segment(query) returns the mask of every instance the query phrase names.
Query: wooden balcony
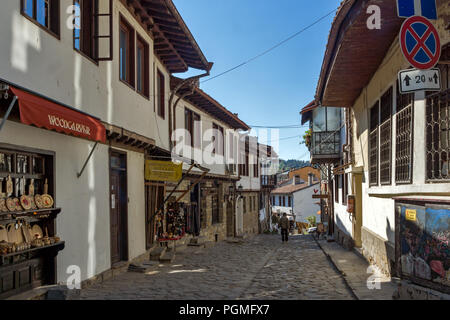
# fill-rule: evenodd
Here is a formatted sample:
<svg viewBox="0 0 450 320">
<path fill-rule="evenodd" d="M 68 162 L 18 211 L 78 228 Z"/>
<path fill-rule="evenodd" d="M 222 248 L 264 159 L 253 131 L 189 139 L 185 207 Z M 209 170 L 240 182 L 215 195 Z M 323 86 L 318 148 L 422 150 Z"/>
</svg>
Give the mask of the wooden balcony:
<svg viewBox="0 0 450 320">
<path fill-rule="evenodd" d="M 310 150 L 311 156 L 311 164 L 330 163 L 335 163 L 339 161 L 340 157 L 340 142 L 341 144 L 340 132 L 329 132 L 325 131 L 323 132 L 313 132 Z"/>
</svg>

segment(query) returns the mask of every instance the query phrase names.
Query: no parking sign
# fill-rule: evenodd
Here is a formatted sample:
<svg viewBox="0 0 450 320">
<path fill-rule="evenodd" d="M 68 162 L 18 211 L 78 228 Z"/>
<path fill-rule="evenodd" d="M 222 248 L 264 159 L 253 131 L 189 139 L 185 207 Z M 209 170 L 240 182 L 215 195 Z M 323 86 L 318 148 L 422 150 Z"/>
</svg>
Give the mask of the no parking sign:
<svg viewBox="0 0 450 320">
<path fill-rule="evenodd" d="M 401 29 L 400 38 L 401 49 L 405 57 L 412 66 L 421 70 L 427 70 L 432 68 L 439 62 L 441 51 L 441 47 L 439 35 L 436 29 L 429 20 L 421 16 L 414 16 L 407 19 L 403 24 Z"/>
</svg>

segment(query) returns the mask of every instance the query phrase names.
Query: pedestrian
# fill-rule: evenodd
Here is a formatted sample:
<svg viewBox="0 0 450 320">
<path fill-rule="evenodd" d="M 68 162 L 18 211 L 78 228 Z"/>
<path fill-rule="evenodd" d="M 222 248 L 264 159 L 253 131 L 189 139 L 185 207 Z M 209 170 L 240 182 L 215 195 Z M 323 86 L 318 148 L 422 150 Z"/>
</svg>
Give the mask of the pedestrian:
<svg viewBox="0 0 450 320">
<path fill-rule="evenodd" d="M 284 242 L 288 242 L 288 238 L 290 223 L 286 213 L 283 213 L 283 217 L 280 219 L 280 223 L 279 223 L 281 230 L 282 240 L 283 244 Z"/>
</svg>

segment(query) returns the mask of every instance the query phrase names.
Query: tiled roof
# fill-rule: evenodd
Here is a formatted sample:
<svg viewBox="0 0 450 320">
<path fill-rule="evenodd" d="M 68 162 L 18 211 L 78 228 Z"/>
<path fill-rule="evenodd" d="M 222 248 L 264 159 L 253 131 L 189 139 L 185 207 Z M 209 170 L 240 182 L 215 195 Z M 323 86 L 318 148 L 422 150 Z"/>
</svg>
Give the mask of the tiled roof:
<svg viewBox="0 0 450 320">
<path fill-rule="evenodd" d="M 320 183 L 315 183 L 311 185 L 309 185 L 306 183 L 302 184 L 296 185 L 289 185 L 277 188 L 278 189 L 273 190 L 271 194 L 290 194 L 306 188 L 312 186 L 318 185 Z"/>
</svg>

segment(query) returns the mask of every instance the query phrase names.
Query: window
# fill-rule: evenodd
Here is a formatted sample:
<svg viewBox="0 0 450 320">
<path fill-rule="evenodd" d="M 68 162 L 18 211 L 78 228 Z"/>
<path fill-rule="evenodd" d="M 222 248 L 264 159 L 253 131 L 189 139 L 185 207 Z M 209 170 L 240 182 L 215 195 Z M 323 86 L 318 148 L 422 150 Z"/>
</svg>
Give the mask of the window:
<svg viewBox="0 0 450 320">
<path fill-rule="evenodd" d="M 396 127 L 396 141 L 395 164 L 395 180 L 397 184 L 406 183 L 412 183 L 412 162 L 413 158 L 412 149 L 413 125 L 413 115 L 414 93 L 404 94 L 400 94 L 399 90 L 399 86 L 397 83 L 397 104 Z"/>
<path fill-rule="evenodd" d="M 213 131 L 214 143 L 214 147 L 213 154 L 224 155 L 224 128 L 214 123 L 213 124 Z"/>
<path fill-rule="evenodd" d="M 219 199 L 217 191 L 216 193 L 211 196 L 212 214 L 212 224 L 215 224 L 220 223 L 220 218 L 219 203 Z"/>
<path fill-rule="evenodd" d="M 370 118 L 369 122 L 370 124 L 369 129 L 370 127 L 369 140 L 369 185 L 374 186 L 378 185 L 378 135 L 379 113 L 379 101 L 370 109 Z"/>
<path fill-rule="evenodd" d="M 134 88 L 135 80 L 134 68 L 135 63 L 134 40 L 134 31 L 128 23 L 121 17 L 120 24 L 119 40 L 120 44 L 120 79 L 128 84 Z"/>
<path fill-rule="evenodd" d="M 393 95 L 393 89 L 391 86 L 386 93 L 381 97 L 380 104 L 380 127 L 379 131 L 380 139 L 380 145 L 379 149 L 380 155 L 380 181 L 381 185 L 391 185 L 391 165 L 392 161 L 391 152 L 391 143 L 392 139 L 391 120 L 392 111 Z"/>
<path fill-rule="evenodd" d="M 282 203 L 283 205 L 281 206 L 285 207 L 286 205 L 286 198 L 284 195 L 282 198 Z"/>
<path fill-rule="evenodd" d="M 189 131 L 189 141 L 185 141 L 192 147 L 199 148 L 201 148 L 201 130 L 200 115 L 186 108 L 185 111 L 185 128 L 188 133 Z"/>
<path fill-rule="evenodd" d="M 342 177 L 343 182 L 342 189 L 342 203 L 343 205 L 347 205 L 348 187 L 348 174 L 343 174 Z"/>
<path fill-rule="evenodd" d="M 60 18 L 59 9 L 59 0 L 21 0 L 21 13 L 46 30 L 55 35 L 59 37 L 60 31 L 59 22 Z"/>
<path fill-rule="evenodd" d="M 158 99 L 156 99 L 157 103 L 157 113 L 161 118 L 165 119 L 165 78 L 163 74 L 158 69 L 157 76 L 157 87 Z"/>
<path fill-rule="evenodd" d="M 426 104 L 426 178 L 427 182 L 446 182 L 450 181 L 449 157 L 450 157 L 450 89 L 447 89 L 438 93 L 432 94 L 427 97 Z"/>
<path fill-rule="evenodd" d="M 136 71 L 137 79 L 136 88 L 137 92 L 148 98 L 149 98 L 149 46 L 142 38 L 138 36 L 137 38 L 136 53 Z"/>
<path fill-rule="evenodd" d="M 288 207 L 291 207 L 292 206 L 291 202 L 291 198 L 289 195 L 288 200 Z"/>
<path fill-rule="evenodd" d="M 74 6 L 76 7 L 74 20 L 74 48 L 88 57 L 94 60 L 97 60 L 98 42 L 96 37 L 98 22 L 98 0 L 74 0 Z"/>
<path fill-rule="evenodd" d="M 244 196 L 243 199 L 243 213 L 245 214 L 247 210 L 247 202 L 246 204 L 247 200 L 247 197 Z"/>
</svg>

